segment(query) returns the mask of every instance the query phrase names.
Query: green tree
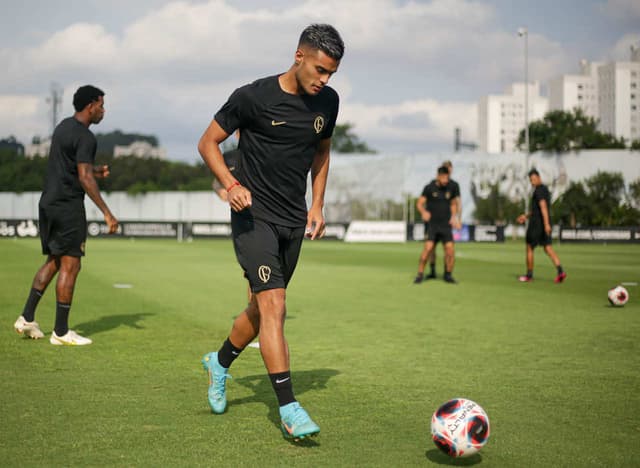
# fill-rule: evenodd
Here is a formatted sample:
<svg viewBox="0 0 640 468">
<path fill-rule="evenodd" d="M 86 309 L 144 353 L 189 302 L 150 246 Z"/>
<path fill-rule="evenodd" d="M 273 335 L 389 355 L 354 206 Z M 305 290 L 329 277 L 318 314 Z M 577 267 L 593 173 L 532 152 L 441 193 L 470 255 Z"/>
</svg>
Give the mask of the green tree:
<svg viewBox="0 0 640 468">
<path fill-rule="evenodd" d="M 376 153 L 376 151 L 368 146 L 365 142 L 361 142 L 357 136 L 352 131 L 354 125 L 348 123 L 335 126 L 332 138 L 332 150 L 341 153 Z"/>
<path fill-rule="evenodd" d="M 636 151 L 640 150 L 640 139 L 634 139 L 630 144 L 630 149 L 634 151 Z"/>
<path fill-rule="evenodd" d="M 479 198 L 475 200 L 475 205 L 474 218 L 480 222 L 490 224 L 506 224 L 514 219 L 524 211 L 524 200 L 516 201 L 510 199 L 500 191 L 499 183 L 491 184 L 489 196 L 485 198 Z"/>
<path fill-rule="evenodd" d="M 625 190 L 624 179 L 621 173 L 599 172 L 582 182 L 572 182 L 567 190 L 553 205 L 554 221 L 573 227 L 580 226 L 619 226 L 640 224 L 640 211 L 634 206 L 634 197 L 640 196 L 640 179 L 630 185 L 630 200 L 628 200 Z"/>
<path fill-rule="evenodd" d="M 529 152 L 540 151 L 562 153 L 584 149 L 625 149 L 624 138 L 619 138 L 597 130 L 597 123 L 594 118 L 587 116 L 581 109 L 577 108 L 570 112 L 558 110 L 547 112 L 542 120 L 533 121 L 529 125 Z M 521 130 L 518 140 L 518 147 L 523 149 L 525 144 L 525 131 Z"/>
<path fill-rule="evenodd" d="M 582 182 L 571 182 L 567 190 L 552 204 L 553 222 L 569 226 L 573 228 L 591 218 L 590 209 L 590 204 L 586 190 Z"/>
</svg>

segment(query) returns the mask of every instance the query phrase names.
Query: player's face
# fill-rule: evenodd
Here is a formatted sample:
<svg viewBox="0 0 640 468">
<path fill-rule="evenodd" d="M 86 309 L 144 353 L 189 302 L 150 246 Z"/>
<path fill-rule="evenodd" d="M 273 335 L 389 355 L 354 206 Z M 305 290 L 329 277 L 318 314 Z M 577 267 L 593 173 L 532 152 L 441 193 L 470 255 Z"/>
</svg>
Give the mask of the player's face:
<svg viewBox="0 0 640 468">
<path fill-rule="evenodd" d="M 539 185 L 540 183 L 540 177 L 534 174 L 529 177 L 531 185 L 535 187 Z"/>
<path fill-rule="evenodd" d="M 330 78 L 337 70 L 340 62 L 332 58 L 327 55 L 322 51 L 309 48 L 301 48 L 296 51 L 295 58 L 297 66 L 295 75 L 300 91 L 305 94 L 312 95 L 317 95 L 328 82 Z"/>
<path fill-rule="evenodd" d="M 449 181 L 449 174 L 438 174 L 437 177 L 438 184 L 441 186 L 447 185 Z"/>
<path fill-rule="evenodd" d="M 91 119 L 91 123 L 97 124 L 103 119 L 105 112 L 104 103 L 104 99 L 101 95 L 97 101 L 90 103 Z"/>
</svg>

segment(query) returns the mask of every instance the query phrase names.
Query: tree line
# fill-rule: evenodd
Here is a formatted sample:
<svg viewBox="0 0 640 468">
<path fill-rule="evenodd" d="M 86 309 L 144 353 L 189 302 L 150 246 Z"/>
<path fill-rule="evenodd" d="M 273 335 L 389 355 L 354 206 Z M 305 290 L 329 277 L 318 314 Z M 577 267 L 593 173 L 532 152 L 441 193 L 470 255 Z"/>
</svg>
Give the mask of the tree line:
<svg viewBox="0 0 640 468">
<path fill-rule="evenodd" d="M 566 227 L 595 226 L 607 227 L 616 226 L 631 226 L 640 225 L 640 179 L 635 180 L 626 189 L 623 174 L 618 172 L 599 172 L 583 181 L 572 182 L 564 193 L 552 203 L 551 212 L 552 222 Z M 514 223 L 517 216 L 524 211 L 525 199 L 511 200 L 501 192 L 499 184 L 494 184 L 491 188 L 489 196 L 482 199 L 476 200 L 474 218 L 483 223 L 492 223 L 505 224 Z"/>
</svg>

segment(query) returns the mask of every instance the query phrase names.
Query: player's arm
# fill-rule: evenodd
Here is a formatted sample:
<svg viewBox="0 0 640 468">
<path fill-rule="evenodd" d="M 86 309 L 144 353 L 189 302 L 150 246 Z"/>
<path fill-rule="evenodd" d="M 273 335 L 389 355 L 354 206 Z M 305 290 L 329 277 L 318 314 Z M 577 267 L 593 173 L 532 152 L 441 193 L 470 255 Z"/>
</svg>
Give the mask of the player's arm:
<svg viewBox="0 0 640 468">
<path fill-rule="evenodd" d="M 427 199 L 424 195 L 422 195 L 417 199 L 416 203 L 416 207 L 417 209 L 421 215 L 422 219 L 424 222 L 428 222 L 430 219 L 431 213 L 426 209 L 426 205 Z"/>
<path fill-rule="evenodd" d="M 118 227 L 118 221 L 113 215 L 101 195 L 98 185 L 94 176 L 94 169 L 93 164 L 87 163 L 77 163 L 79 181 L 84 190 L 91 199 L 104 215 L 104 219 L 109 229 L 109 234 L 115 233 Z"/>
<path fill-rule="evenodd" d="M 198 149 L 201 156 L 205 163 L 227 191 L 227 200 L 234 211 L 239 212 L 251 205 L 251 194 L 248 189 L 242 186 L 229 170 L 226 165 L 219 146 L 229 135 L 222 128 L 214 118 L 198 142 Z"/>
<path fill-rule="evenodd" d="M 451 216 L 450 223 L 451 226 L 456 229 L 460 229 L 461 225 L 459 220 L 458 217 L 458 205 L 457 200 L 458 196 L 456 198 L 452 199 L 450 203 Z"/>
<path fill-rule="evenodd" d="M 308 235 L 312 240 L 316 238 L 324 236 L 325 222 L 323 213 L 324 199 L 329 168 L 331 139 L 327 138 L 320 141 L 313 160 L 311 168 L 312 190 L 312 201 L 311 206 L 308 212 L 306 230 L 309 234 Z"/>
<path fill-rule="evenodd" d="M 531 212 L 527 212 L 519 215 L 516 220 L 519 224 L 523 224 L 527 221 L 526 220 L 530 218 L 532 213 Z"/>
<path fill-rule="evenodd" d="M 547 234 L 551 234 L 552 229 L 550 223 L 549 213 L 548 208 L 546 201 L 547 200 L 541 199 L 539 202 L 540 211 L 542 216 L 544 229 Z"/>
</svg>

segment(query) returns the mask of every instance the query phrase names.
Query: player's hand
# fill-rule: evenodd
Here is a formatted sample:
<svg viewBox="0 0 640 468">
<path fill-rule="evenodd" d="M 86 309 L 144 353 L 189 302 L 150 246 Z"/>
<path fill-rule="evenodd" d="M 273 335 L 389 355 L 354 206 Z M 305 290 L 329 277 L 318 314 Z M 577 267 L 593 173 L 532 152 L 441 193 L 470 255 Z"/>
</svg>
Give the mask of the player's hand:
<svg viewBox="0 0 640 468">
<path fill-rule="evenodd" d="M 107 213 L 104 217 L 106 223 L 108 227 L 108 232 L 109 234 L 113 234 L 117 232 L 119 224 L 118 220 L 110 213 Z"/>
<path fill-rule="evenodd" d="M 93 169 L 93 173 L 94 177 L 99 179 L 103 179 L 109 176 L 110 174 L 109 166 L 107 165 L 102 165 L 100 166 L 94 166 Z"/>
<path fill-rule="evenodd" d="M 545 233 L 548 235 L 550 235 L 552 231 L 551 225 L 547 223 L 544 226 Z"/>
<path fill-rule="evenodd" d="M 234 211 L 239 212 L 246 208 L 251 206 L 252 202 L 251 192 L 246 188 L 240 185 L 237 185 L 227 192 L 227 198 L 229 203 L 231 207 Z"/>
<path fill-rule="evenodd" d="M 450 223 L 451 227 L 458 230 L 461 229 L 461 222 L 457 219 L 459 218 L 451 218 Z"/>
<path fill-rule="evenodd" d="M 305 237 L 309 238 L 312 240 L 323 237 L 325 233 L 325 222 L 323 214 L 321 209 L 315 209 L 313 208 L 309 210 L 307 218 L 307 223 L 305 231 Z"/>
<path fill-rule="evenodd" d="M 424 211 L 421 213 L 422 219 L 425 222 L 429 222 L 431 217 L 431 213 L 428 211 Z"/>
<path fill-rule="evenodd" d="M 525 214 L 522 214 L 518 216 L 517 221 L 519 224 L 523 224 L 525 223 L 527 218 Z"/>
</svg>

